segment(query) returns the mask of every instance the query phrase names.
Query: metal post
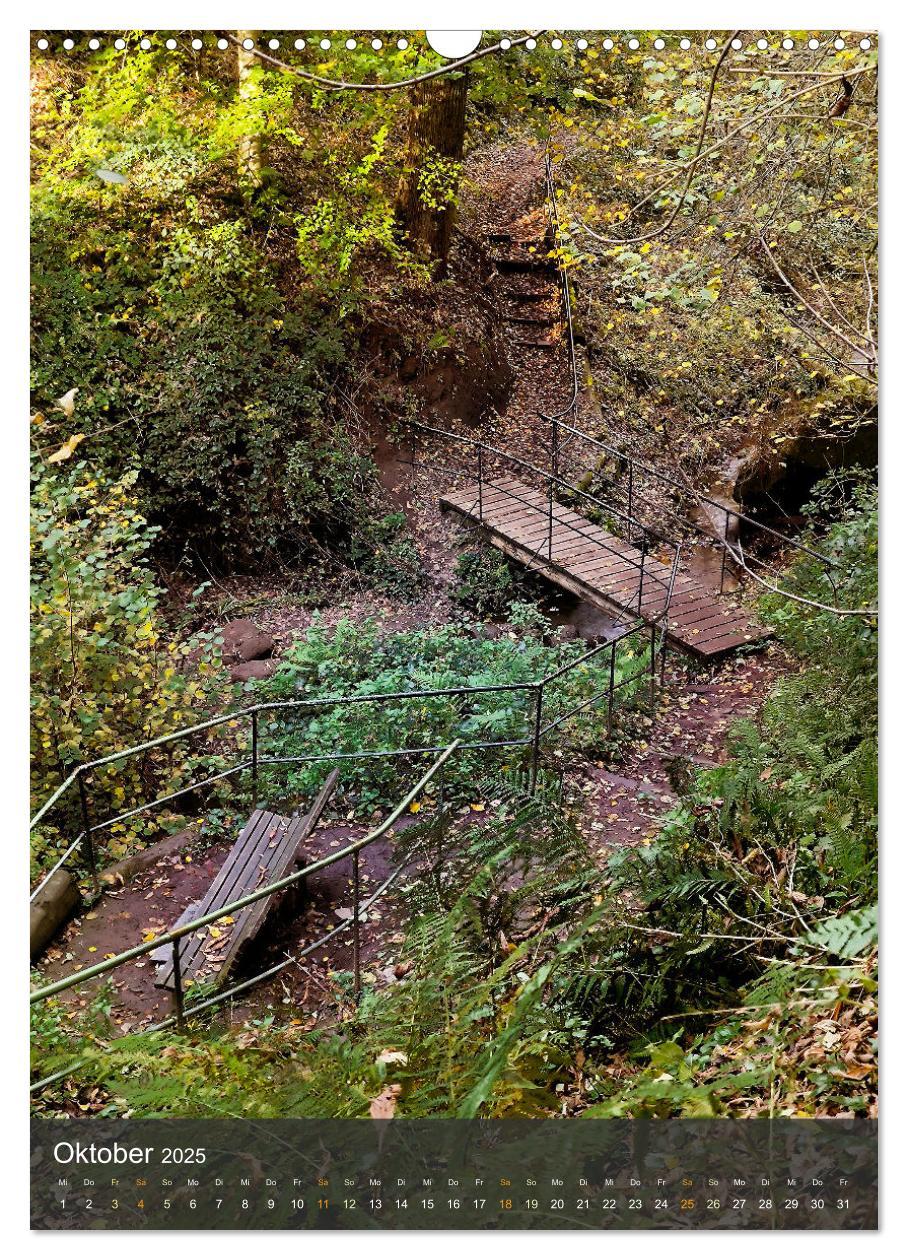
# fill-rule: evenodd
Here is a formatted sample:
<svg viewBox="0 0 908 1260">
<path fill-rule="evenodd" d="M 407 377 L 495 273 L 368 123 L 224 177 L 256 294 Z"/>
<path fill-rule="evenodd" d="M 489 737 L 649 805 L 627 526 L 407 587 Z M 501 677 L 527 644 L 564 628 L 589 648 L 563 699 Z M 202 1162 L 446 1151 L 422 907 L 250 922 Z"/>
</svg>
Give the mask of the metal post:
<svg viewBox="0 0 908 1260">
<path fill-rule="evenodd" d="M 479 519 L 481 524 L 483 521 L 483 479 L 484 475 L 483 452 L 483 448 L 481 443 L 476 443 L 478 474 L 478 499 Z"/>
<path fill-rule="evenodd" d="M 82 846 L 83 856 L 91 875 L 94 894 L 98 895 L 100 890 L 95 849 L 92 835 L 91 820 L 86 786 L 83 773 L 80 769 L 77 776 L 83 827 L 83 839 Z"/>
<path fill-rule="evenodd" d="M 728 509 L 725 510 L 725 523 L 722 550 L 722 557 L 720 577 L 720 594 L 724 594 L 724 586 L 728 548 L 728 540 L 730 517 Z"/>
<path fill-rule="evenodd" d="M 548 549 L 549 561 L 552 557 L 553 539 L 554 484 L 558 476 L 558 454 L 557 421 L 553 420 L 552 425 L 550 463 L 549 498 L 549 518 Z"/>
<path fill-rule="evenodd" d="M 359 850 L 356 850 L 353 855 L 353 956 L 354 982 L 354 998 L 358 1004 L 361 994 L 360 941 L 359 915 L 360 903 L 360 883 Z"/>
<path fill-rule="evenodd" d="M 644 567 L 646 555 L 646 536 L 642 535 L 640 541 L 640 574 L 638 592 L 638 615 L 642 615 L 642 602 L 644 583 Z"/>
<path fill-rule="evenodd" d="M 173 992 L 176 1023 L 178 1029 L 181 1033 L 185 1031 L 184 1006 L 184 997 L 182 981 L 180 953 L 181 937 L 172 942 L 173 978 L 174 988 Z"/>
<path fill-rule="evenodd" d="M 655 711 L 655 680 L 656 658 L 656 631 L 655 624 L 651 625 L 650 644 L 650 681 L 649 685 L 650 695 L 650 715 L 654 717 Z"/>
<path fill-rule="evenodd" d="M 536 687 L 535 696 L 534 733 L 533 737 L 529 787 L 529 795 L 535 795 L 539 768 L 543 696 L 543 687 L 541 684 Z"/>
<path fill-rule="evenodd" d="M 608 700 L 607 723 L 607 738 L 611 739 L 613 728 L 613 712 L 614 692 L 616 661 L 616 640 L 611 643 L 610 662 L 610 670 Z"/>
<path fill-rule="evenodd" d="M 255 709 L 252 714 L 252 808 L 253 812 L 257 807 L 258 795 L 258 714 Z"/>
<path fill-rule="evenodd" d="M 630 542 L 632 539 L 633 507 L 633 462 L 629 457 L 628 465 L 628 537 Z"/>
</svg>

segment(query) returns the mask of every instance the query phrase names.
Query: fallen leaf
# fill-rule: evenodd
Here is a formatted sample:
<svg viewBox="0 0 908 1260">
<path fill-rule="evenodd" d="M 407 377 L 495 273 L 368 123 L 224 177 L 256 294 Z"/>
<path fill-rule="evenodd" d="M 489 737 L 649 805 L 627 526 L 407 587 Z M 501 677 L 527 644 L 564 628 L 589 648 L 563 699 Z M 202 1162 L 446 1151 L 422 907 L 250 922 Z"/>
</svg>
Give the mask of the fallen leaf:
<svg viewBox="0 0 908 1260">
<path fill-rule="evenodd" d="M 406 1053 L 398 1050 L 387 1049 L 380 1052 L 376 1059 L 376 1063 L 407 1065 L 408 1061 L 408 1057 Z"/>
<path fill-rule="evenodd" d="M 394 1117 L 396 1110 L 397 1100 L 402 1091 L 402 1087 L 396 1083 L 388 1086 L 379 1093 L 370 1103 L 370 1117 L 374 1119 L 390 1119 Z"/>
<path fill-rule="evenodd" d="M 74 387 L 56 400 L 55 406 L 62 411 L 70 419 L 74 411 L 75 402 L 75 398 L 79 391 L 79 387 Z"/>
</svg>

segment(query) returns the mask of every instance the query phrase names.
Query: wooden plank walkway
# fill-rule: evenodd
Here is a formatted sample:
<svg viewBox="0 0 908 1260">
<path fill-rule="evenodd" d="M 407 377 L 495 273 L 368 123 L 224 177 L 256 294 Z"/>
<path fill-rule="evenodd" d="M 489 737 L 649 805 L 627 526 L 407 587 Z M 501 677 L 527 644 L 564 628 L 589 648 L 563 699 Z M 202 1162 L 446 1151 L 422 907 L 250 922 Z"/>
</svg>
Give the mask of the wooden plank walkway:
<svg viewBox="0 0 908 1260">
<path fill-rule="evenodd" d="M 534 571 L 607 612 L 638 613 L 649 625 L 659 621 L 665 605 L 671 568 L 654 555 L 644 559 L 642 591 L 639 550 L 563 505 L 555 504 L 551 559 L 548 553 L 548 499 L 546 494 L 514 478 L 503 476 L 483 482 L 481 523 L 477 487 L 446 492 L 439 500 L 443 509 L 453 510 L 484 529 L 493 545 L 515 560 L 531 564 Z M 719 596 L 686 575 L 677 574 L 669 612 L 667 640 L 700 659 L 711 659 L 745 644 L 763 641 L 770 633 L 733 606 L 724 605 Z"/>
<path fill-rule="evenodd" d="M 290 818 L 262 809 L 253 812 L 205 895 L 198 901 L 187 907 L 173 926 L 178 926 L 216 910 L 288 875 L 296 862 L 303 860 L 302 846 L 314 829 L 334 791 L 339 772 L 335 770 L 328 776 L 307 815 Z M 235 915 L 232 922 L 204 927 L 179 941 L 180 970 L 183 983 L 220 982 L 234 964 L 243 946 L 254 938 L 264 924 L 280 892 L 248 905 Z M 150 955 L 158 965 L 155 981 L 156 987 L 173 989 L 173 945 L 165 945 Z"/>
</svg>

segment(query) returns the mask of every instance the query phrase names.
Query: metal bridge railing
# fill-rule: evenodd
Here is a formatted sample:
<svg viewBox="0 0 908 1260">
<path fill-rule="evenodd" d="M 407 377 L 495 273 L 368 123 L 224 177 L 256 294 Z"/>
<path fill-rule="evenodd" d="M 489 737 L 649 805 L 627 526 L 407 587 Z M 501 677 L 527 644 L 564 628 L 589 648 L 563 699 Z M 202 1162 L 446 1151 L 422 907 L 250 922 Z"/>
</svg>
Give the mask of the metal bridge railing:
<svg viewBox="0 0 908 1260">
<path fill-rule="evenodd" d="M 554 422 L 557 430 L 567 435 L 561 449 L 570 441 L 575 440 L 614 460 L 625 487 L 624 493 L 618 492 L 629 513 L 636 516 L 638 506 L 644 506 L 649 512 L 661 511 L 679 522 L 684 529 L 693 531 L 712 544 L 718 544 L 722 550 L 720 581 L 720 592 L 724 592 L 728 561 L 739 565 L 743 560 L 781 580 L 787 577 L 785 571 L 743 545 L 741 534 L 742 525 L 772 543 L 806 556 L 819 564 L 831 589 L 833 602 L 837 602 L 839 586 L 844 576 L 840 562 L 803 543 L 708 495 L 695 490 L 668 474 L 610 444 L 593 437 L 574 426 L 558 421 Z M 689 516 L 663 506 L 657 510 L 640 490 L 647 478 L 666 486 L 683 498 L 715 513 L 725 524 L 716 534 Z"/>
<path fill-rule="evenodd" d="M 523 458 L 474 438 L 414 421 L 406 421 L 412 439 L 410 463 L 419 466 L 416 442 L 419 434 L 435 436 L 467 448 L 475 456 L 471 467 L 447 465 L 433 458 L 430 466 L 459 479 L 465 479 L 476 486 L 476 495 L 471 510 L 481 524 L 485 524 L 485 500 L 489 491 L 503 495 L 542 517 L 546 524 L 546 531 L 532 554 L 532 560 L 541 557 L 558 567 L 557 556 L 552 555 L 555 528 L 567 529 L 587 544 L 593 544 L 638 572 L 637 590 L 630 598 L 608 597 L 622 612 L 654 622 L 665 628 L 679 562 L 679 544 L 568 480 Z M 636 559 L 602 533 L 590 534 L 584 528 L 589 522 L 578 525 L 558 513 L 557 490 L 571 499 L 580 499 L 626 528 L 628 539 L 638 553 Z M 493 480 L 495 462 L 511 466 L 546 484 L 548 491 L 545 509 L 527 495 Z M 662 590 L 661 602 L 654 603 L 653 584 Z M 665 563 L 653 563 L 658 552 L 666 553 Z"/>
</svg>

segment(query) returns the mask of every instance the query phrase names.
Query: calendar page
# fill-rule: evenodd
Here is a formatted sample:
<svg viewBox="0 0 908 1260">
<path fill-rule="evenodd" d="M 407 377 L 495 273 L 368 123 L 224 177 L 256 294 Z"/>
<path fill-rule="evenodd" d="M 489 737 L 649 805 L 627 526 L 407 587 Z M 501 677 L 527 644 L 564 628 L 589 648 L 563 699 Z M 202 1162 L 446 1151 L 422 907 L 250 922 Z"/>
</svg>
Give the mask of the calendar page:
<svg viewBox="0 0 908 1260">
<path fill-rule="evenodd" d="M 872 30 L 736 29 L 297 30 L 36 30 L 31 32 L 31 824 L 30 828 L 31 1220 L 33 1230 L 874 1230 L 877 1226 L 877 713 L 878 39 Z"/>
</svg>

